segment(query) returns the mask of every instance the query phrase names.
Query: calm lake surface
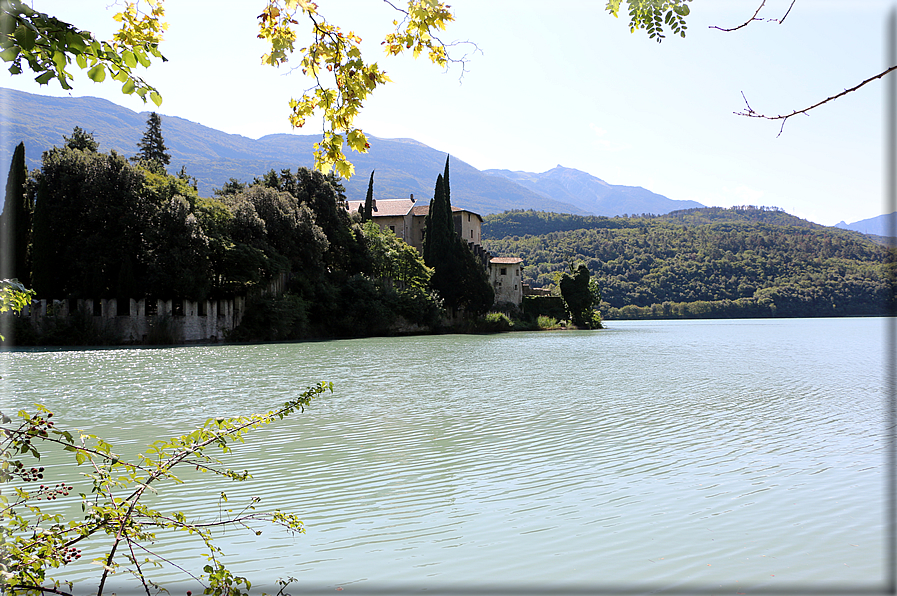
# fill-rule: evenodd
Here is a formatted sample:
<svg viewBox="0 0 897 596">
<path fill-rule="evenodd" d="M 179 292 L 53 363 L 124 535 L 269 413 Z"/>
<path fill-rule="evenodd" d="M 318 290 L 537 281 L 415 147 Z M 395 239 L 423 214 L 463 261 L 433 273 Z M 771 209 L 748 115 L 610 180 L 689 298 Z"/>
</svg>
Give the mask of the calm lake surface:
<svg viewBox="0 0 897 596">
<path fill-rule="evenodd" d="M 227 491 L 231 506 L 257 495 L 263 508 L 297 512 L 308 533 L 291 536 L 268 527 L 260 537 L 231 529 L 220 539 L 230 566 L 269 591 L 278 577 L 295 576 L 292 594 L 377 591 L 540 592 L 561 590 L 642 593 L 876 593 L 891 578 L 888 453 L 893 429 L 888 427 L 887 318 L 609 322 L 608 330 L 366 339 L 292 344 L 65 351 L 8 352 L 0 354 L 4 412 L 41 402 L 56 412 L 57 424 L 86 429 L 108 439 L 119 452 L 131 454 L 155 439 L 185 433 L 209 417 L 267 411 L 320 380 L 332 380 L 336 392 L 320 398 L 306 412 L 254 433 L 225 460 L 234 470 L 249 469 L 255 478 L 240 484 L 189 472 L 186 485 L 161 485 L 155 505 L 189 510 L 196 518 L 216 518 L 218 492 Z M 196 543 L 159 541 L 156 552 L 183 558 L 197 572 L 205 562 Z M 96 590 L 97 567 L 82 565 L 73 576 L 84 593 Z M 173 573 L 156 576 L 175 593 L 197 588 Z M 53 473 L 67 473 L 52 458 L 45 460 Z"/>
</svg>

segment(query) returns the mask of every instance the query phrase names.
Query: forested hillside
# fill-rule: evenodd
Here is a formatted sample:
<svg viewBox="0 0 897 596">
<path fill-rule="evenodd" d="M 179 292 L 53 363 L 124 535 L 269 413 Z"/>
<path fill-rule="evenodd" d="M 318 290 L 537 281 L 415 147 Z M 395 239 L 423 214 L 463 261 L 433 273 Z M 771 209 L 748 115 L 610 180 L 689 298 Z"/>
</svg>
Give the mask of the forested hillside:
<svg viewBox="0 0 897 596">
<path fill-rule="evenodd" d="M 773 209 L 746 208 L 732 209 L 690 209 L 656 217 L 611 218 L 574 216 L 532 212 L 510 212 L 487 216 L 483 229 L 484 244 L 493 253 L 524 258 L 524 282 L 538 288 L 554 284 L 556 273 L 581 260 L 598 279 L 604 299 L 603 309 L 608 318 L 660 316 L 825 316 L 887 314 L 892 285 L 888 275 L 895 270 L 887 249 L 858 233 L 819 226 Z"/>
</svg>

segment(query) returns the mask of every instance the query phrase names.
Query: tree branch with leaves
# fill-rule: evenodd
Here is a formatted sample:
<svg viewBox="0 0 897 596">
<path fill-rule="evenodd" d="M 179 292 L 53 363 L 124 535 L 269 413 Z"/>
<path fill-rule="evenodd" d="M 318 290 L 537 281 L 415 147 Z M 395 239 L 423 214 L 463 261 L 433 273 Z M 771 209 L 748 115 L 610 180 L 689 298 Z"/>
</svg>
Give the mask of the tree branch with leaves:
<svg viewBox="0 0 897 596">
<path fill-rule="evenodd" d="M 807 107 L 776 115 L 758 112 L 752 108 L 743 91 L 742 96 L 745 103 L 745 110 L 732 112 L 737 115 L 753 118 L 782 121 L 777 137 L 781 135 L 788 119 L 801 114 L 806 115 L 812 110 L 855 91 L 872 82 L 881 78 L 897 69 L 897 65 L 892 65 L 877 74 L 869 77 L 853 87 L 847 88 L 840 92 L 829 96 Z M 763 19 L 758 16 L 766 4 L 766 0 L 762 0 L 755 12 L 747 21 L 734 27 L 728 28 L 717 26 L 709 27 L 725 32 L 733 32 L 741 29 L 756 21 L 765 21 L 783 24 L 794 7 L 796 0 L 792 0 L 785 14 L 780 18 Z"/>
<path fill-rule="evenodd" d="M 389 82 L 389 78 L 376 62 L 367 61 L 362 55 L 360 47 L 362 39 L 352 31 L 346 32 L 326 19 L 319 11 L 317 3 L 306 0 L 269 0 L 259 17 L 259 38 L 268 42 L 269 50 L 262 58 L 263 63 L 276 67 L 287 63 L 299 38 L 299 19 L 304 18 L 308 27 L 310 43 L 299 50 L 299 70 L 314 82 L 298 99 L 289 101 L 291 125 L 296 128 L 304 126 L 307 119 L 317 112 L 321 113 L 324 131 L 322 140 L 314 145 L 315 168 L 326 174 L 333 168 L 341 177 L 350 178 L 354 173 L 354 167 L 344 153 L 345 145 L 356 152 L 365 153 L 370 147 L 366 134 L 354 124 L 366 99 L 379 87 Z M 396 56 L 410 50 L 415 58 L 425 52 L 432 63 L 445 67 L 452 62 L 464 64 L 468 56 L 456 59 L 450 56 L 448 49 L 456 44 L 443 42 L 438 35 L 454 18 L 447 5 L 436 0 L 409 0 L 406 8 L 399 8 L 391 2 L 383 0 L 402 15 L 401 19 L 393 20 L 394 32 L 387 34 L 381 44 L 388 56 Z"/>
<path fill-rule="evenodd" d="M 10 64 L 9 71 L 12 75 L 21 74 L 26 67 L 36 74 L 35 80 L 42 86 L 55 78 L 64 89 L 70 90 L 73 75 L 67 70 L 73 59 L 80 69 L 88 69 L 87 76 L 96 82 L 103 82 L 107 75 L 122 84 L 122 93 L 136 94 L 146 101 L 148 96 L 158 107 L 162 100 L 158 90 L 136 73 L 137 66 L 149 67 L 153 59 L 166 60 L 158 48 L 167 24 L 161 21 L 164 14 L 163 0 L 143 0 L 149 8 L 142 10 L 140 0 L 126 3 L 125 8 L 112 17 L 121 25 L 111 41 L 99 41 L 91 32 L 81 30 L 71 24 L 36 10 L 20 0 L 0 0 L 0 58 Z"/>
<path fill-rule="evenodd" d="M 221 513 L 216 520 L 191 521 L 183 511 L 164 512 L 148 507 L 143 498 L 162 482 L 183 483 L 175 474 L 175 468 L 191 467 L 237 481 L 251 479 L 249 472 L 229 470 L 219 459 L 208 454 L 207 449 L 217 447 L 226 455 L 234 442 L 242 442 L 246 433 L 305 409 L 316 396 L 333 389 L 331 383 L 322 382 L 266 414 L 232 418 L 212 418 L 193 432 L 168 440 L 155 441 L 135 462 L 128 462 L 112 451 L 112 445 L 94 435 L 57 428 L 52 412 L 38 404 L 36 412 L 19 411 L 16 425 L 11 417 L 0 414 L 0 484 L 14 483 L 13 491 L 0 494 L 0 546 L 5 554 L 0 561 L 0 587 L 4 592 L 31 594 L 50 593 L 70 596 L 73 583 L 51 577 L 51 570 L 64 567 L 80 559 L 85 541 L 107 541 L 104 555 L 95 559 L 101 570 L 96 594 L 102 596 L 112 575 L 121 572 L 135 576 L 146 594 L 163 589 L 148 576 L 148 567 L 171 566 L 203 585 L 205 594 L 239 596 L 251 587 L 250 579 L 233 575 L 221 561 L 222 550 L 215 544 L 213 530 L 222 527 L 241 527 L 257 535 L 262 533 L 253 525 L 263 521 L 293 532 L 305 532 L 301 521 L 293 514 L 280 511 L 257 512 L 258 497 L 240 508 L 227 508 L 228 496 L 222 491 L 219 500 Z M 45 479 L 46 469 L 36 464 L 46 447 L 60 449 L 73 455 L 76 466 L 83 466 L 90 490 L 80 493 L 83 518 L 66 520 L 62 514 L 44 513 L 39 503 L 67 496 L 76 488 L 64 482 L 53 485 L 42 483 L 36 488 L 25 488 Z M 200 576 L 192 573 L 177 563 L 156 554 L 152 548 L 161 529 L 196 536 L 204 543 L 207 561 Z M 35 464 L 25 463 L 21 457 L 34 458 Z"/>
</svg>

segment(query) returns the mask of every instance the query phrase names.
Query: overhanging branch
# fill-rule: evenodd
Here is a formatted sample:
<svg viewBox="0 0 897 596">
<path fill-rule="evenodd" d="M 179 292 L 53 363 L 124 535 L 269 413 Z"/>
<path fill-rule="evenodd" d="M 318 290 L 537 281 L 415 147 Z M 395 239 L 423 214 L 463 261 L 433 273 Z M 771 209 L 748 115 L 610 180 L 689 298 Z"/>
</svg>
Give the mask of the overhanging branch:
<svg viewBox="0 0 897 596">
<path fill-rule="evenodd" d="M 727 32 L 731 32 L 748 26 L 751 22 L 763 20 L 757 16 L 765 5 L 766 0 L 762 0 L 760 5 L 755 12 L 752 17 L 742 24 L 732 28 L 724 28 L 717 26 L 710 26 L 709 28 Z M 769 22 L 775 22 L 782 24 L 790 13 L 796 1 L 797 0 L 792 0 L 791 4 L 783 17 L 779 19 L 768 19 Z"/>
<path fill-rule="evenodd" d="M 807 115 L 807 112 L 824 104 L 844 96 L 859 89 L 869 83 L 885 76 L 893 71 L 897 70 L 897 64 L 888 68 L 880 73 L 865 80 L 855 86 L 838 93 L 816 103 L 806 108 L 793 111 L 787 114 L 783 114 L 772 116 L 756 112 L 749 104 L 743 92 L 742 93 L 746 106 L 745 110 L 733 113 L 737 115 L 754 118 L 759 118 L 771 120 L 781 120 L 782 124 L 779 132 L 777 136 L 780 136 L 787 120 L 792 117 L 801 114 Z"/>
</svg>

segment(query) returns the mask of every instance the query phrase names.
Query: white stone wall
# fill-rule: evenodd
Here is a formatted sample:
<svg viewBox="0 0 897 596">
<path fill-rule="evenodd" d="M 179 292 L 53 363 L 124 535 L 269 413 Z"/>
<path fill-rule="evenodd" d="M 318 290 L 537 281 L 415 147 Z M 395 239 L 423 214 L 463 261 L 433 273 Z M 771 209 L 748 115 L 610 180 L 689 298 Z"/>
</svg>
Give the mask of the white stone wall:
<svg viewBox="0 0 897 596">
<path fill-rule="evenodd" d="M 75 310 L 83 310 L 89 314 L 96 325 L 109 327 L 126 343 L 144 343 L 152 331 L 153 326 L 161 323 L 164 318 L 170 318 L 171 329 L 175 343 L 222 341 L 226 333 L 239 325 L 245 310 L 245 297 L 239 297 L 198 302 L 186 300 L 177 303 L 179 314 L 174 313 L 176 300 L 157 300 L 157 311 L 155 315 L 147 315 L 147 299 L 128 300 L 128 315 L 118 315 L 118 301 L 114 299 L 93 300 L 89 299 L 72 300 L 34 301 L 25 314 L 31 317 L 33 324 L 39 325 L 42 318 L 48 316 L 68 317 Z"/>
<path fill-rule="evenodd" d="M 495 303 L 508 302 L 519 305 L 522 304 L 523 294 L 522 267 L 522 263 L 510 264 L 494 263 L 490 263 L 489 268 L 490 278 L 495 294 Z"/>
</svg>

